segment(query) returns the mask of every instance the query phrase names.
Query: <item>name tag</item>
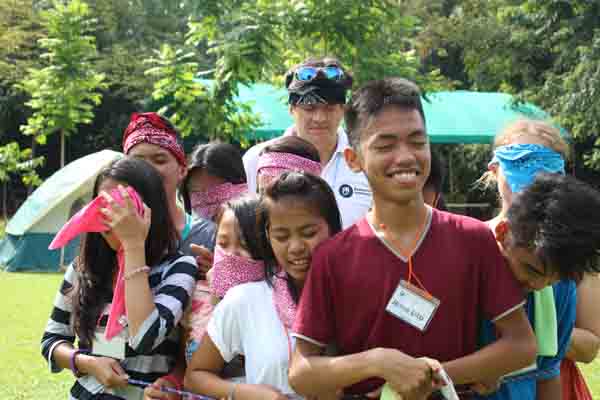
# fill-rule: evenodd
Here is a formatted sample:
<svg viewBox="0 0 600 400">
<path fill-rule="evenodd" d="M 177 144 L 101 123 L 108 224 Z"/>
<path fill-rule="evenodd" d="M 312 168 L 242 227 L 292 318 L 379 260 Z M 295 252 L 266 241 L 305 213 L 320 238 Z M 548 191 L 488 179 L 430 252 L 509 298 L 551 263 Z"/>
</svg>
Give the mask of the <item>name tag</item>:
<svg viewBox="0 0 600 400">
<path fill-rule="evenodd" d="M 439 300 L 431 296 L 422 290 L 404 280 L 402 280 L 394 292 L 385 310 L 403 321 L 422 331 L 426 330 L 436 311 L 440 304 Z"/>
<path fill-rule="evenodd" d="M 127 341 L 127 329 L 123 329 L 118 335 L 114 336 L 111 340 L 107 340 L 104 334 L 104 332 L 96 334 L 92 344 L 92 354 L 100 356 L 110 357 L 119 360 L 124 360 L 125 358 Z"/>
</svg>

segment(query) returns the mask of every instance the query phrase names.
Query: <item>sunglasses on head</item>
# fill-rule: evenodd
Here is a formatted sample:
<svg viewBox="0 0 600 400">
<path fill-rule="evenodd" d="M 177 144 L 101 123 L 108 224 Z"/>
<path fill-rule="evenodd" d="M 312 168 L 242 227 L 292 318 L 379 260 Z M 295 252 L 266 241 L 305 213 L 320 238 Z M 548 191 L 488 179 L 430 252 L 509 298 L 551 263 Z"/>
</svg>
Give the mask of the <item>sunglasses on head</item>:
<svg viewBox="0 0 600 400">
<path fill-rule="evenodd" d="M 316 67 L 310 66 L 304 66 L 298 68 L 295 72 L 295 76 L 298 81 L 310 81 L 316 78 L 320 72 L 325 79 L 335 80 L 340 80 L 343 78 L 344 74 L 343 70 L 337 66 Z"/>
</svg>

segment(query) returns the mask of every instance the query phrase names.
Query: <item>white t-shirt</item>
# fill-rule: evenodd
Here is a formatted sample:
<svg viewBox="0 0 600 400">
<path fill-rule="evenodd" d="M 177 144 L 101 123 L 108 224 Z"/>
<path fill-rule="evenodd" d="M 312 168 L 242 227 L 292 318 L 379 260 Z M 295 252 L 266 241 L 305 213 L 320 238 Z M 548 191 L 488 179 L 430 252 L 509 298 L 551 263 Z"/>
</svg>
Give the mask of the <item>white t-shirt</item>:
<svg viewBox="0 0 600 400">
<path fill-rule="evenodd" d="M 265 384 L 274 386 L 283 393 L 296 395 L 289 385 L 288 380 L 288 366 L 289 362 L 288 337 L 282 323 L 277 314 L 273 300 L 273 290 L 265 281 L 242 284 L 231 289 L 216 307 L 207 328 L 207 333 L 218 349 L 225 362 L 229 362 L 236 356 L 241 354 L 245 355 L 245 384 Z M 290 341 L 293 350 L 295 339 L 290 336 Z"/>
<path fill-rule="evenodd" d="M 365 174 L 353 172 L 346 163 L 343 152 L 349 145 L 346 133 L 341 127 L 338 131 L 337 146 L 332 157 L 322 170 L 321 176 L 331 187 L 335 195 L 342 219 L 343 228 L 348 227 L 366 215 L 372 204 L 372 195 Z M 243 161 L 247 179 L 248 188 L 251 193 L 255 193 L 257 186 L 257 168 L 259 155 L 263 148 L 278 139 L 277 138 L 257 144 L 249 149 L 243 156 Z M 294 130 L 292 126 L 285 131 L 284 136 L 294 135 Z"/>
</svg>

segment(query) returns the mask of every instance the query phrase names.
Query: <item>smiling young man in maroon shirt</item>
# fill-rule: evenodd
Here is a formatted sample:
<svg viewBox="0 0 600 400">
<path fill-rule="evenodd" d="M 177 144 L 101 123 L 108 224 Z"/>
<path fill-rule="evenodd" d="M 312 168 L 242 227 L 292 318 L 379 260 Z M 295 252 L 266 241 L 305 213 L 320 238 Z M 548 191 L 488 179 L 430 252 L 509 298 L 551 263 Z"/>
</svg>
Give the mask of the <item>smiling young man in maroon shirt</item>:
<svg viewBox="0 0 600 400">
<path fill-rule="evenodd" d="M 434 210 L 424 203 L 422 189 L 430 170 L 430 151 L 418 86 L 398 77 L 367 83 L 355 93 L 346 111 L 346 124 L 352 149 L 346 150 L 346 159 L 353 170 L 365 172 L 373 193 L 373 208 L 366 217 L 322 245 L 313 256 L 311 270 L 303 291 L 294 330 L 297 343 L 290 370 L 290 383 L 297 392 L 307 397 L 328 394 L 344 389 L 347 394 L 362 395 L 375 391 L 386 381 L 406 400 L 426 398 L 432 387 L 429 363 L 418 357 L 438 359 L 454 382 L 460 385 L 492 381 L 507 373 L 530 364 L 535 358 L 535 339 L 522 307 L 524 294 L 503 260 L 491 231 L 482 223 L 470 218 Z M 493 320 L 502 339 L 479 350 L 477 344 L 479 322 L 483 318 Z M 340 355 L 333 357 L 322 356 L 323 347 L 335 342 Z"/>
</svg>

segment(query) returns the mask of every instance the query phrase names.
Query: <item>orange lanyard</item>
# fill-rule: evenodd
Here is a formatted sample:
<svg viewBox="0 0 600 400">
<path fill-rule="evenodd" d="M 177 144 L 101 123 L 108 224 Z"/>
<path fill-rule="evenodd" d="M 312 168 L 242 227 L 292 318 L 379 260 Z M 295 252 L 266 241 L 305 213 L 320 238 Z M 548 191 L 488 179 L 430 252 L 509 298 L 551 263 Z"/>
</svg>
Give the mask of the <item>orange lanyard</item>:
<svg viewBox="0 0 600 400">
<path fill-rule="evenodd" d="M 413 276 L 417 283 L 424 292 L 430 296 L 432 296 L 422 283 L 414 271 L 413 267 L 412 258 L 412 254 L 416 249 L 418 243 L 424 230 L 426 224 L 427 218 L 427 214 L 421 226 L 417 232 L 414 240 L 411 246 L 412 252 L 407 254 L 402 250 L 402 246 L 398 246 L 398 251 L 403 258 L 408 259 L 408 283 L 412 285 L 412 280 Z M 380 227 L 385 230 L 386 229 L 384 224 L 380 224 Z M 393 242 L 393 238 L 389 238 L 392 239 Z"/>
</svg>

